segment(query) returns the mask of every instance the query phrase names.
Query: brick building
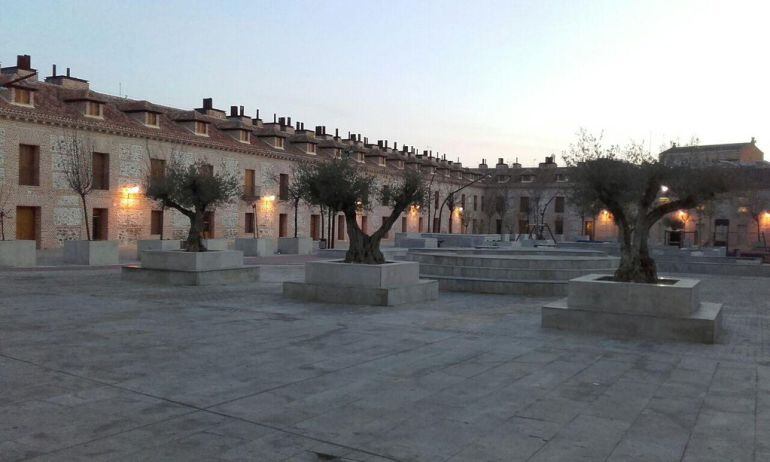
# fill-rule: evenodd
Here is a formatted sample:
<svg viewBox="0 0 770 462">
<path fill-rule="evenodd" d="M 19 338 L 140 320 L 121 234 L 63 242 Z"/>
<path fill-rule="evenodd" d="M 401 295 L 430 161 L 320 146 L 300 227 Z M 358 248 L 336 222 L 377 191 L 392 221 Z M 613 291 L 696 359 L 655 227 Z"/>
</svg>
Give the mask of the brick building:
<svg viewBox="0 0 770 462">
<path fill-rule="evenodd" d="M 558 166 L 553 155 L 534 168 L 499 160 L 493 168 L 484 162 L 473 170 L 433 153 L 382 140 L 372 143 L 362 135 L 348 133 L 345 138 L 321 125 L 307 130 L 303 123 L 274 115 L 268 121 L 244 115 L 243 106 L 231 106 L 229 112 L 216 108 L 209 97 L 197 109 L 185 110 L 93 92 L 87 80 L 72 76 L 68 68 L 62 76 L 54 66 L 50 76 L 40 79 L 28 56 L 18 56 L 17 65 L 0 69 L 0 194 L 5 194 L 5 237 L 36 240 L 41 248 L 57 247 L 65 240 L 85 237 L 80 199 L 66 185 L 58 141 L 75 133 L 93 145 L 94 191 L 88 196 L 87 205 L 95 238 L 127 242 L 160 236 L 183 238 L 188 231 L 188 219 L 174 210 L 163 210 L 143 196 L 141 187 L 147 174 L 175 155 L 188 162 L 203 158 L 215 169 L 225 169 L 242 177 L 244 192 L 259 199 L 249 203 L 239 200 L 211 212 L 206 219 L 207 236 L 218 238 L 249 237 L 256 233 L 264 237 L 293 236 L 293 210 L 285 195 L 295 163 L 342 156 L 342 152 L 351 152 L 361 168 L 384 180 L 406 169 L 418 169 L 431 178 L 430 204 L 407 211 L 392 231 L 426 232 L 487 233 L 528 234 L 539 220 L 548 226 L 548 233 L 559 241 L 580 239 L 615 240 L 618 233 L 608 212 L 582 213 L 568 201 L 569 170 Z M 745 206 L 736 203 L 736 198 L 726 198 L 703 210 L 683 211 L 688 216 L 681 238 L 688 244 L 713 245 L 717 232 L 726 232 L 725 242 L 732 247 L 748 246 L 759 237 Z M 765 167 L 762 154 L 753 139 L 750 143 L 672 148 L 660 154 L 661 160 L 679 165 L 720 162 Z M 319 209 L 302 205 L 299 212 L 298 235 L 328 238 Z M 390 209 L 376 206 L 358 216 L 363 229 L 369 233 L 378 227 Z M 669 243 L 672 235 L 662 222 L 653 229 L 652 242 Z M 435 214 L 450 192 L 472 182 L 440 214 Z M 346 241 L 343 216 L 334 217 L 334 239 Z M 760 234 L 770 230 L 770 214 L 760 222 Z"/>
</svg>

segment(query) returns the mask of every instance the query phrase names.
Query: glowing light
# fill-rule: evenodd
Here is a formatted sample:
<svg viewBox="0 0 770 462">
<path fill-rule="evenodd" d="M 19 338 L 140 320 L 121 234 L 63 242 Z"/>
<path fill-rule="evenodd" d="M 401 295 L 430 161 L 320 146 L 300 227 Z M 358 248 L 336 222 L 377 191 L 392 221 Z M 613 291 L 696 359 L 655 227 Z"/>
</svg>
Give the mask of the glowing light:
<svg viewBox="0 0 770 462">
<path fill-rule="evenodd" d="M 275 201 L 276 197 L 275 195 L 271 195 L 263 197 L 263 200 L 268 201 Z"/>
<path fill-rule="evenodd" d="M 681 221 L 686 222 L 689 218 L 689 216 L 687 212 L 683 210 L 679 210 L 677 213 L 678 217 Z"/>
<path fill-rule="evenodd" d="M 126 207 L 131 207 L 135 205 L 136 201 L 136 196 L 141 193 L 141 189 L 137 186 L 127 186 L 127 187 L 122 188 L 121 206 Z"/>
<path fill-rule="evenodd" d="M 748 213 L 748 207 L 742 206 L 740 207 L 738 207 L 738 212 L 741 213 Z"/>
<path fill-rule="evenodd" d="M 613 220 L 613 216 L 608 210 L 604 209 L 600 211 L 599 217 L 601 221 L 611 221 Z"/>
<path fill-rule="evenodd" d="M 662 193 L 664 193 L 668 192 L 669 188 L 667 186 L 663 185 L 662 184 L 660 189 Z"/>
</svg>

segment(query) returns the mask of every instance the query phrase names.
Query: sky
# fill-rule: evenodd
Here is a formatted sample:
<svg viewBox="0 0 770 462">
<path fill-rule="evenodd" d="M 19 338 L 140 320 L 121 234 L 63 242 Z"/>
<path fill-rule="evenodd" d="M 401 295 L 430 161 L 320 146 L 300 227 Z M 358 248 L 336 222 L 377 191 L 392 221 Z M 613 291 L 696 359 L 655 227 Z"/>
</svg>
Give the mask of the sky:
<svg viewBox="0 0 770 462">
<path fill-rule="evenodd" d="M 372 142 L 383 139 L 440 153 L 474 167 L 484 158 L 491 165 L 499 158 L 530 165 L 568 149 L 580 127 L 604 136 L 606 143 L 643 142 L 655 153 L 672 140 L 686 141 L 698 136 L 700 143 L 746 142 L 755 136 L 760 149 L 770 146 L 770 27 L 770 2 L 655 0 L 631 1 L 500 1 L 472 0 L 246 1 L 18 1 L 0 0 L 0 63 L 14 66 L 16 54 L 29 54 L 42 76 L 49 76 L 52 64 L 90 82 L 93 90 L 185 109 L 200 107 L 202 98 L 212 97 L 216 108 L 244 105 L 249 116 L 259 109 L 263 120 L 287 116 L 310 127 L 325 125 L 329 131 L 360 133 Z"/>
</svg>

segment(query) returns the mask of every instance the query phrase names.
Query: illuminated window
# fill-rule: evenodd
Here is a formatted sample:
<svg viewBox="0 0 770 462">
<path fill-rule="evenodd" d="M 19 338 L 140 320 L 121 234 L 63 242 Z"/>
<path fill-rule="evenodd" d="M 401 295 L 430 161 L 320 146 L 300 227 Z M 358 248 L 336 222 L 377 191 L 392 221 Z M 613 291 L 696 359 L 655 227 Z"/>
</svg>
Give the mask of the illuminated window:
<svg viewBox="0 0 770 462">
<path fill-rule="evenodd" d="M 284 139 L 280 137 L 276 137 L 275 142 L 275 147 L 279 149 L 284 149 L 285 144 Z"/>
</svg>

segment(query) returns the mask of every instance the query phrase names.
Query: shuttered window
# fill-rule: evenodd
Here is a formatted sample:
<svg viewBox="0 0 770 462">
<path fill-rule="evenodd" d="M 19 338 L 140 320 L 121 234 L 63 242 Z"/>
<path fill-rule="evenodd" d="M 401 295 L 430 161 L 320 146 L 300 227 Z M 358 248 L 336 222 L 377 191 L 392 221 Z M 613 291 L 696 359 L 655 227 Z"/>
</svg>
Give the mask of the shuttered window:
<svg viewBox="0 0 770 462">
<path fill-rule="evenodd" d="M 163 224 L 163 211 L 159 210 L 151 210 L 151 222 L 150 227 L 151 229 L 150 234 L 154 235 L 158 235 L 162 234 Z"/>
<path fill-rule="evenodd" d="M 21 144 L 23 145 L 19 145 L 19 185 L 39 186 L 39 146 Z"/>
<path fill-rule="evenodd" d="M 245 169 L 244 176 L 244 196 L 249 197 L 255 197 L 255 170 L 251 169 Z"/>
<path fill-rule="evenodd" d="M 109 154 L 104 153 L 93 152 L 93 189 L 98 190 L 109 190 Z"/>
</svg>

